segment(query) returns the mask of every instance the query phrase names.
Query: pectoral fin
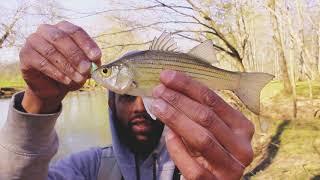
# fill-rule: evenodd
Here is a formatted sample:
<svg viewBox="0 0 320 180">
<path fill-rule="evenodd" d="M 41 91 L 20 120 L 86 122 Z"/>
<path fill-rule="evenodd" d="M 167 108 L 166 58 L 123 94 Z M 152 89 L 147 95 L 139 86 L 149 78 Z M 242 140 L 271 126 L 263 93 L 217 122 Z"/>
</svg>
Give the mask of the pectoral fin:
<svg viewBox="0 0 320 180">
<path fill-rule="evenodd" d="M 152 119 L 156 120 L 156 116 L 153 114 L 152 114 L 151 110 L 151 106 L 153 99 L 154 98 L 148 97 L 142 97 L 144 105 L 145 108 L 147 112 L 151 117 Z"/>
</svg>

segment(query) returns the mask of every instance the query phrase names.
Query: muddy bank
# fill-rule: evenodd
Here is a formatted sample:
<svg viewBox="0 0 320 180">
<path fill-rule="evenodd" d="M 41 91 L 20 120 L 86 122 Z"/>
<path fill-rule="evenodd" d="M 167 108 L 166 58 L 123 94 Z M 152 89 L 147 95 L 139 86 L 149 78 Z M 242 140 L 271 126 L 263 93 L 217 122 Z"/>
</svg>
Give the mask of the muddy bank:
<svg viewBox="0 0 320 180">
<path fill-rule="evenodd" d="M 0 99 L 12 98 L 10 97 L 17 92 L 21 91 L 25 88 L 23 87 L 1 87 L 0 90 Z"/>
<path fill-rule="evenodd" d="M 4 99 L 11 98 L 13 94 L 18 93 L 16 92 L 22 91 L 26 88 L 24 87 L 0 87 L 0 99 Z M 89 91 L 94 89 L 91 87 L 84 87 L 78 90 L 79 91 Z"/>
</svg>

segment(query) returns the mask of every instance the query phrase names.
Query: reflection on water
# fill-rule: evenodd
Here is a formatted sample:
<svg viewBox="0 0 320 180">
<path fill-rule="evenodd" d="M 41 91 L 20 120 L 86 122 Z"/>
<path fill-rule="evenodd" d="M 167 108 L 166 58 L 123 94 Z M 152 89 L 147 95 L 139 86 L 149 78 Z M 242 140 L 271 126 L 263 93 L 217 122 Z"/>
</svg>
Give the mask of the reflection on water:
<svg viewBox="0 0 320 180">
<path fill-rule="evenodd" d="M 64 99 L 63 104 L 63 110 L 61 115 L 60 115 L 56 125 L 56 129 L 59 136 L 60 145 L 59 150 L 57 154 L 54 159 L 55 160 L 67 154 L 84 150 L 90 147 L 99 146 L 105 146 L 111 143 L 111 138 L 109 129 L 107 99 L 106 93 L 103 91 L 91 91 L 89 92 L 77 92 L 71 93 Z M 6 118 L 9 101 L 8 99 L 0 101 L 0 126 L 2 125 Z"/>
<path fill-rule="evenodd" d="M 0 126 L 1 128 L 4 123 L 7 117 L 8 108 L 10 100 L 11 99 L 0 99 Z"/>
<path fill-rule="evenodd" d="M 71 93 L 64 99 L 63 104 L 63 111 L 58 120 L 56 126 L 57 132 L 59 136 L 60 142 L 60 146 L 59 151 L 55 158 L 57 158 L 71 152 L 76 152 L 95 146 L 103 146 L 107 145 L 111 143 L 111 137 L 109 131 L 108 113 L 107 100 L 106 92 L 102 91 L 91 91 L 89 92 L 77 92 Z"/>
</svg>

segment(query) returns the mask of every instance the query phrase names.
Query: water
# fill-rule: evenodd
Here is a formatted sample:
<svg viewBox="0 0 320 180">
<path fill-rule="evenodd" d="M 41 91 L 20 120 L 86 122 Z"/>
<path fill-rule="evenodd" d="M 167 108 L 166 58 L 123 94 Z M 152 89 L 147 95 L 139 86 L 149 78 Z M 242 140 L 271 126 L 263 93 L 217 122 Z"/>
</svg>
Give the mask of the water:
<svg viewBox="0 0 320 180">
<path fill-rule="evenodd" d="M 4 123 L 7 117 L 8 107 L 9 107 L 10 99 L 0 99 L 0 126 L 1 128 Z"/>
<path fill-rule="evenodd" d="M 59 150 L 55 157 L 53 161 L 62 157 L 68 154 L 80 151 L 96 146 L 105 146 L 111 144 L 111 137 L 109 129 L 107 99 L 105 91 L 91 91 L 89 92 L 77 92 L 71 93 L 64 99 L 63 104 L 63 110 L 57 121 L 56 128 L 59 138 L 60 145 Z M 10 99 L 5 99 L 0 101 L 0 127 L 2 126 L 6 119 Z"/>
</svg>

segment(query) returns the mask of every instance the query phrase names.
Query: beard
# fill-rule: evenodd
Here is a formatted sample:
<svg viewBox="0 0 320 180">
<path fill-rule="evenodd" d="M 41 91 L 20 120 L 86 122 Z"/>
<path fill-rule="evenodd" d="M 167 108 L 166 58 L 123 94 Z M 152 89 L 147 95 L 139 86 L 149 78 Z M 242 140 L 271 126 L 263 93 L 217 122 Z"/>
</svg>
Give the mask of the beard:
<svg viewBox="0 0 320 180">
<path fill-rule="evenodd" d="M 161 121 L 157 120 L 153 120 L 147 112 L 142 113 L 137 113 L 133 115 L 134 116 L 127 121 L 124 121 L 116 117 L 115 122 L 117 130 L 118 135 L 120 139 L 133 153 L 142 154 L 148 154 L 154 150 L 158 144 L 163 131 L 164 125 Z M 121 122 L 128 122 L 125 124 L 119 122 Z"/>
</svg>

